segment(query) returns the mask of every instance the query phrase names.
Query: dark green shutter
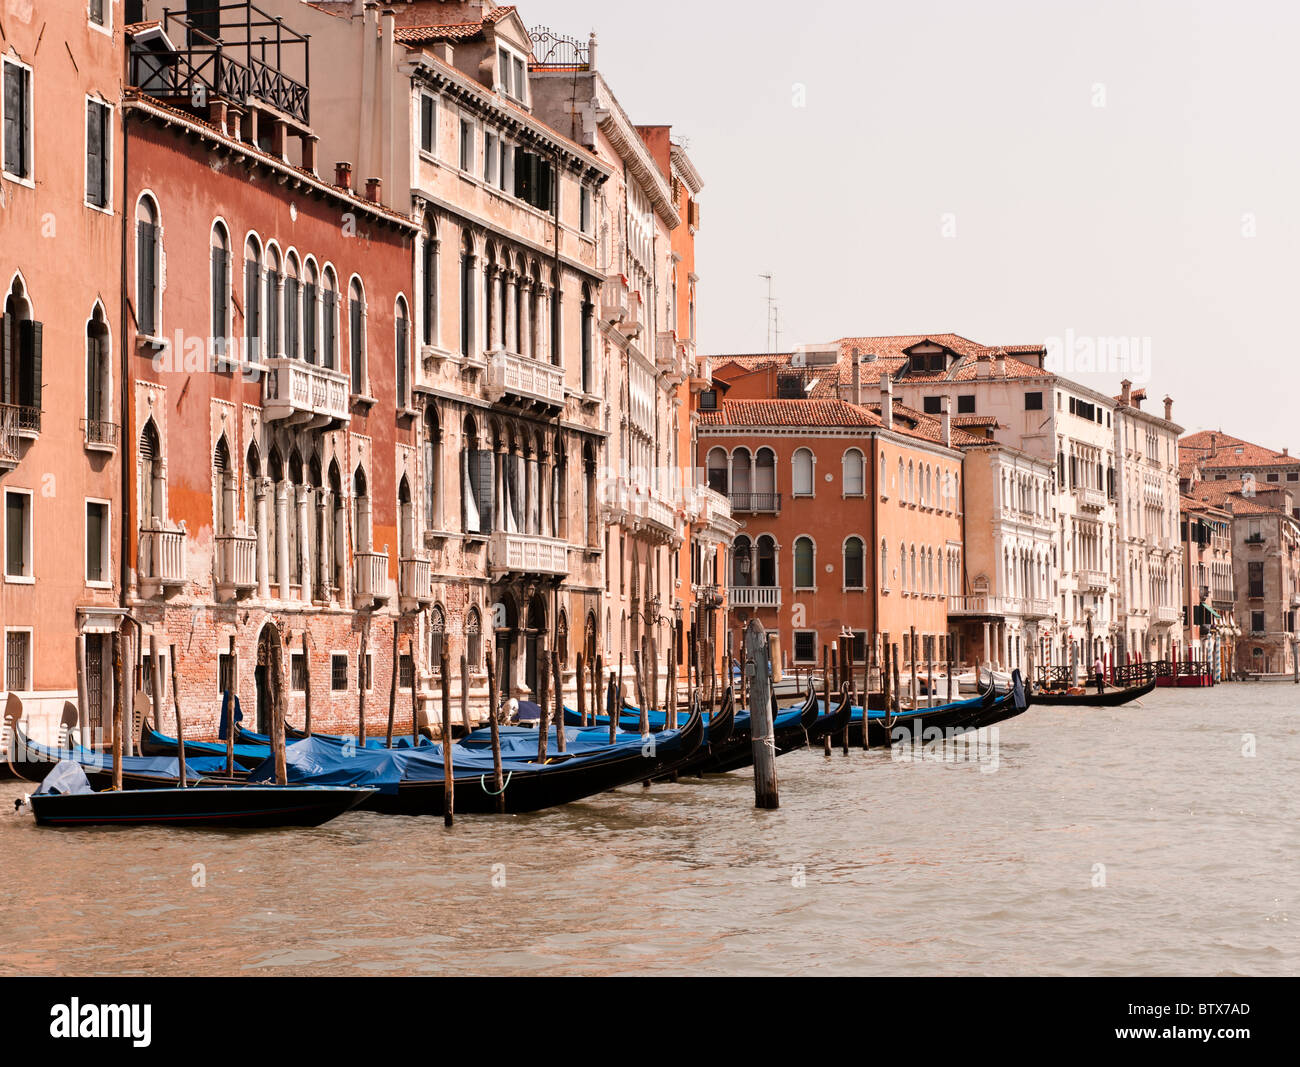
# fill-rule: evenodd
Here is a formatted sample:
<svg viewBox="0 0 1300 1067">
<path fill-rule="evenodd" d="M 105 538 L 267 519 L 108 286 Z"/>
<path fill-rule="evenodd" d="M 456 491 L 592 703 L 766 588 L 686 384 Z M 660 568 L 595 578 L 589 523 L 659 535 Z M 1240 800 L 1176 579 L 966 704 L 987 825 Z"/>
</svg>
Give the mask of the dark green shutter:
<svg viewBox="0 0 1300 1067">
<path fill-rule="evenodd" d="M 20 362 L 19 403 L 39 410 L 41 403 L 42 364 L 42 339 L 43 327 L 42 323 L 26 319 L 21 325 L 20 340 Z"/>
<path fill-rule="evenodd" d="M 12 349 L 10 332 L 4 316 L 0 315 L 0 363 L 2 363 L 2 382 L 0 382 L 0 402 L 7 403 L 11 402 L 12 390 Z"/>
<path fill-rule="evenodd" d="M 88 338 L 87 349 L 87 418 L 92 421 L 101 421 L 102 405 L 100 366 L 102 357 L 102 341 L 94 336 Z"/>
<path fill-rule="evenodd" d="M 87 201 L 97 206 L 104 206 L 104 183 L 103 152 L 104 128 L 100 106 L 90 100 L 87 104 Z"/>
<path fill-rule="evenodd" d="M 493 454 L 485 449 L 477 452 L 478 458 L 477 470 L 474 485 L 479 512 L 479 531 L 485 533 L 493 530 L 493 513 L 494 497 L 493 492 L 494 472 Z"/>
</svg>

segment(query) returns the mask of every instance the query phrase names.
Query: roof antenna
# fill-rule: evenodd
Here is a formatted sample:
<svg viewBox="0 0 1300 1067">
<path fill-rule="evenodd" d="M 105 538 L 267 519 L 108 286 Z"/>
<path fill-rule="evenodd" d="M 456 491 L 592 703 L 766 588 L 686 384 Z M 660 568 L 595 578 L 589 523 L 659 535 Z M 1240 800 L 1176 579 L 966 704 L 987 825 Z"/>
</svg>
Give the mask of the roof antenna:
<svg viewBox="0 0 1300 1067">
<path fill-rule="evenodd" d="M 776 322 L 776 305 L 773 290 L 773 275 L 769 272 L 757 276 L 767 281 L 767 291 L 766 302 L 767 306 L 766 327 L 766 352 L 774 352 L 773 343 L 774 322 Z M 776 329 L 776 335 L 779 340 L 779 325 Z"/>
</svg>

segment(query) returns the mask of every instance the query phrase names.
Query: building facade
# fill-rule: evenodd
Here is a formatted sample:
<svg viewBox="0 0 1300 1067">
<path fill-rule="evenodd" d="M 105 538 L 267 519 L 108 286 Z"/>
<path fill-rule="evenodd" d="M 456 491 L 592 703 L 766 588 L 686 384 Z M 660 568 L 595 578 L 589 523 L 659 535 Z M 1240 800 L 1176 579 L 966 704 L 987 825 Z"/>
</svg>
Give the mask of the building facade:
<svg viewBox="0 0 1300 1067">
<path fill-rule="evenodd" d="M 5 570 L 0 592 L 0 623 L 4 636 L 4 691 L 20 695 L 33 730 L 48 737 L 57 726 L 65 700 L 79 704 L 75 656 L 84 645 L 86 703 L 96 724 L 111 713 L 110 634 L 120 626 L 123 381 L 117 362 L 133 327 L 122 299 L 121 256 L 125 204 L 120 96 L 122 44 L 121 5 L 102 3 L 5 5 L 0 52 L 0 355 L 0 485 L 5 511 Z"/>
<path fill-rule="evenodd" d="M 1236 624 L 1231 512 L 1183 495 L 1180 499 L 1180 522 L 1182 542 L 1185 649 L 1189 658 L 1209 664 L 1216 681 L 1235 678 L 1235 649 L 1240 630 Z"/>
</svg>

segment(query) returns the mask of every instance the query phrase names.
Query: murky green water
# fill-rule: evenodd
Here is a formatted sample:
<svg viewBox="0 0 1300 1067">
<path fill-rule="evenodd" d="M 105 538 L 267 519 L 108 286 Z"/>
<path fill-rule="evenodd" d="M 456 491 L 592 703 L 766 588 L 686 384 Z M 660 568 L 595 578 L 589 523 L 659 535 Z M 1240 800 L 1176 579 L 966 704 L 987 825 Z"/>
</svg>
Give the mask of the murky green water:
<svg viewBox="0 0 1300 1067">
<path fill-rule="evenodd" d="M 45 830 L 10 810 L 21 783 L 0 784 L 0 974 L 913 973 L 992 974 L 1293 974 L 1300 970 L 1300 823 L 1300 689 L 1287 685 L 1235 685 L 1200 691 L 1159 690 L 1137 707 L 1083 710 L 1035 709 L 1001 727 L 995 756 L 979 762 L 893 759 L 886 753 L 798 751 L 779 759 L 781 810 L 756 812 L 748 773 L 621 791 L 554 811 L 521 817 L 462 817 L 449 832 L 438 818 L 396 818 L 356 812 L 315 830 L 217 833 L 174 830 Z"/>
</svg>

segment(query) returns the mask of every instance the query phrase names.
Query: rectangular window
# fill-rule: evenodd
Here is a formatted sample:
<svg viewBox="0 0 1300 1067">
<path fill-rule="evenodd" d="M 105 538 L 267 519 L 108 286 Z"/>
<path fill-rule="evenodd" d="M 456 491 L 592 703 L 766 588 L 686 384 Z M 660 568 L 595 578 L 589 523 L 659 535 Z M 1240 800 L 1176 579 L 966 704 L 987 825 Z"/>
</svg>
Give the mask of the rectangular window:
<svg viewBox="0 0 1300 1067">
<path fill-rule="evenodd" d="M 31 555 L 31 493 L 8 490 L 5 496 L 5 555 L 7 579 L 28 579 L 32 578 Z"/>
<path fill-rule="evenodd" d="M 435 154 L 436 108 L 436 102 L 433 96 L 426 94 L 420 94 L 420 147 L 422 151 L 431 155 Z"/>
<path fill-rule="evenodd" d="M 365 392 L 364 369 L 363 325 L 363 309 L 361 301 L 351 298 L 349 307 L 350 311 L 350 357 L 351 389 L 354 394 L 361 395 Z"/>
<path fill-rule="evenodd" d="M 373 663 L 373 654 L 368 652 L 365 658 L 365 688 L 368 693 L 374 689 Z"/>
<path fill-rule="evenodd" d="M 1265 632 L 1265 613 L 1262 611 L 1251 611 L 1251 628 L 1252 632 L 1259 633 Z"/>
<path fill-rule="evenodd" d="M 234 662 L 229 653 L 219 653 L 218 657 L 217 684 L 218 695 L 233 691 L 235 687 L 234 669 Z"/>
<path fill-rule="evenodd" d="M 580 232 L 585 233 L 591 232 L 592 224 L 592 193 L 589 187 L 583 186 L 580 192 Z"/>
<path fill-rule="evenodd" d="M 795 663 L 816 663 L 816 632 L 807 630 L 796 630 L 793 634 L 793 657 Z"/>
<path fill-rule="evenodd" d="M 410 690 L 414 682 L 414 668 L 411 656 L 407 653 L 401 653 L 399 656 L 399 688 Z"/>
<path fill-rule="evenodd" d="M 105 0 L 89 0 L 88 12 L 88 16 L 91 22 L 100 26 L 105 26 Z"/>
<path fill-rule="evenodd" d="M 474 143 L 473 136 L 474 128 L 471 120 L 462 117 L 459 124 L 460 140 L 459 158 L 461 171 L 472 172 L 473 168 L 473 161 Z"/>
<path fill-rule="evenodd" d="M 106 583 L 110 580 L 108 569 L 109 545 L 109 506 L 106 502 L 89 501 L 86 505 L 86 524 L 85 528 L 86 550 L 85 579 L 88 583 Z"/>
<path fill-rule="evenodd" d="M 344 653 L 334 653 L 331 657 L 331 691 L 348 691 L 348 655 Z"/>
<path fill-rule="evenodd" d="M 1248 582 L 1249 586 L 1248 597 L 1253 598 L 1264 598 L 1264 562 L 1249 562 L 1248 567 Z"/>
<path fill-rule="evenodd" d="M 1040 392 L 1027 392 L 1025 395 L 1025 410 L 1039 411 L 1043 410 L 1043 394 Z"/>
<path fill-rule="evenodd" d="M 31 70 L 7 59 L 3 64 L 3 169 L 5 173 L 20 179 L 31 179 L 31 170 L 32 111 L 31 106 Z"/>
<path fill-rule="evenodd" d="M 699 407 L 701 411 L 717 411 L 717 391 L 710 389 L 701 391 L 699 398 Z"/>
<path fill-rule="evenodd" d="M 485 132 L 484 141 L 484 169 L 483 178 L 487 184 L 495 186 L 498 182 L 498 175 L 497 171 L 500 163 L 500 155 L 498 145 L 498 136 L 491 132 Z"/>
<path fill-rule="evenodd" d="M 300 652 L 291 653 L 290 669 L 291 679 L 291 689 L 296 692 L 306 692 L 307 666 L 304 654 Z"/>
<path fill-rule="evenodd" d="M 109 205 L 110 185 L 111 129 L 109 121 L 110 108 L 101 102 L 90 99 L 87 103 L 86 124 L 86 203 L 98 208 L 105 208 Z"/>
<path fill-rule="evenodd" d="M 941 396 L 928 396 L 923 398 L 923 411 L 928 414 L 941 414 Z"/>
<path fill-rule="evenodd" d="M 6 688 L 11 692 L 29 691 L 31 687 L 31 632 L 26 630 L 7 630 L 6 635 Z"/>
<path fill-rule="evenodd" d="M 975 399 L 975 395 L 958 395 L 957 414 L 974 414 L 976 409 Z"/>
</svg>

